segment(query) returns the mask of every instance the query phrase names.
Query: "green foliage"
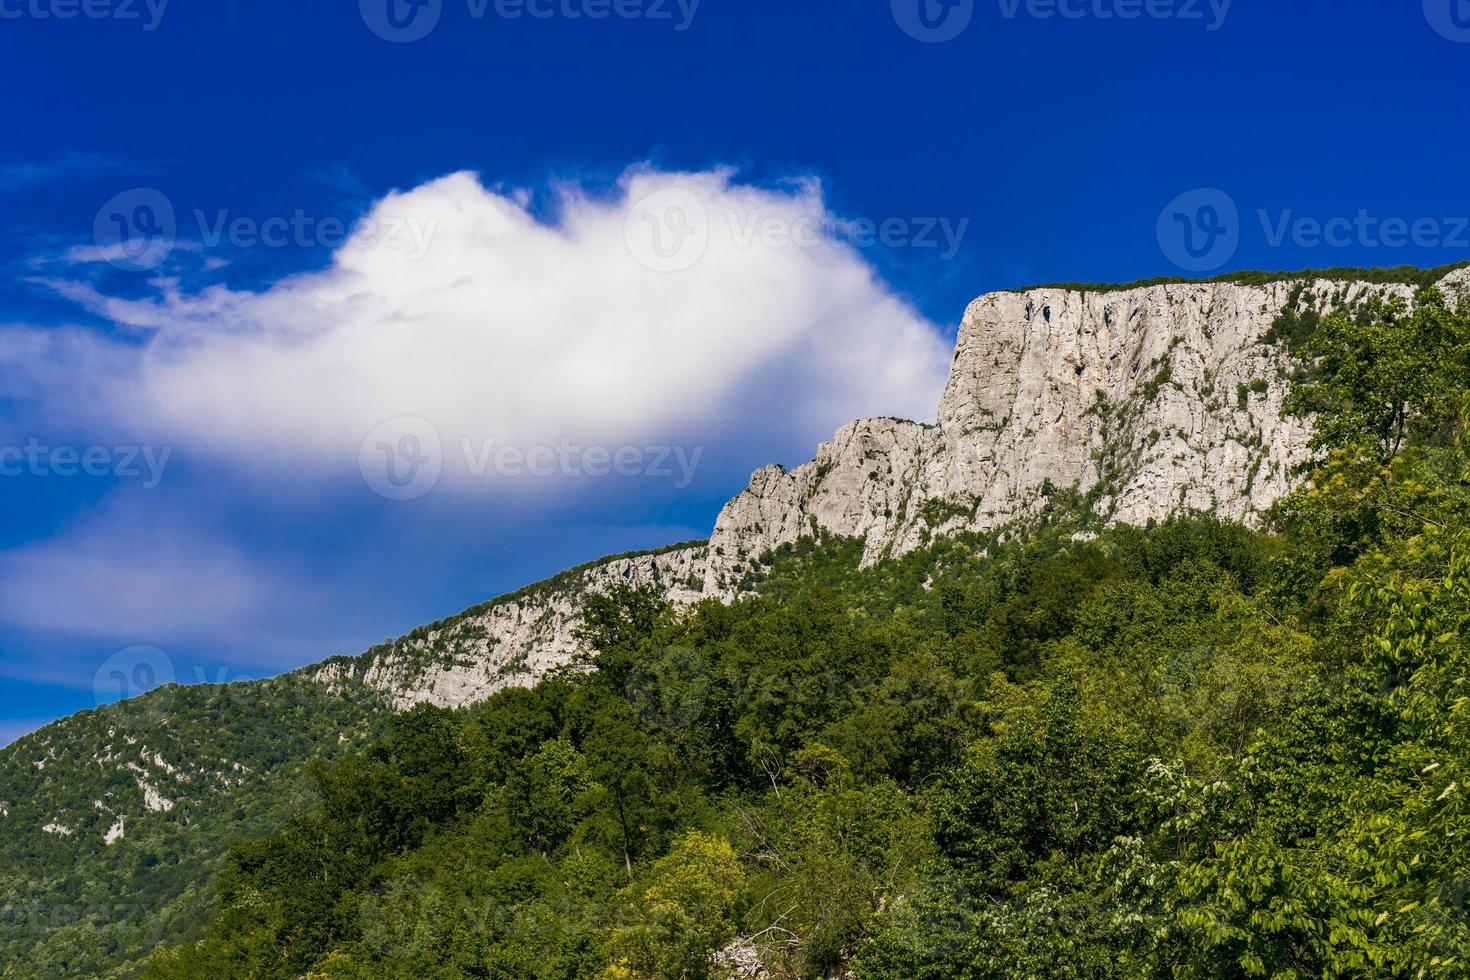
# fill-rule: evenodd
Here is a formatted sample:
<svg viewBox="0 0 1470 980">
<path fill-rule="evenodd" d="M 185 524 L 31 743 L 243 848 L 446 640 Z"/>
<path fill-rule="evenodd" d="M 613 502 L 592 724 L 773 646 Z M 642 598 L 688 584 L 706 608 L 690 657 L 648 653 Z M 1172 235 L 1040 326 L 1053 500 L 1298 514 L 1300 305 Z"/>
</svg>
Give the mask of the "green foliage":
<svg viewBox="0 0 1470 980">
<path fill-rule="evenodd" d="M 237 847 L 220 882 L 221 912 L 205 941 L 159 952 L 153 976 L 715 976 L 731 942 L 784 976 L 827 976 L 855 963 L 875 975 L 1088 975 L 1155 955 L 1145 937 L 1128 934 L 1129 960 L 1117 957 L 1119 839 L 1139 840 L 1133 863 L 1160 860 L 1158 811 L 1147 791 L 1159 755 L 1223 774 L 1239 764 L 1254 733 L 1292 714 L 1317 663 L 1312 640 L 1273 622 L 1273 568 L 1282 543 L 1212 518 L 1183 519 L 1149 529 L 1119 528 L 1081 545 L 1060 513 L 1014 541 L 953 539 L 864 571 L 851 542 L 811 541 L 783 551 L 769 567 L 758 596 L 729 606 L 711 602 L 677 613 L 636 590 L 615 590 L 587 621 L 597 669 L 502 693 L 468 713 L 419 709 L 399 718 L 367 753 L 315 769 L 322 804 L 275 836 Z M 968 937 L 957 945 L 925 930 L 953 927 Z"/>
<path fill-rule="evenodd" d="M 314 799 L 307 761 L 355 753 L 376 735 L 385 712 L 379 701 L 354 689 L 334 692 L 297 674 L 275 680 L 162 688 L 130 701 L 71 716 L 0 750 L 0 942 L 0 977 L 135 976 L 136 966 L 165 937 L 180 941 L 200 936 L 216 909 L 214 878 L 232 841 L 276 830 Z M 47 824 L 71 829 L 69 837 L 43 831 Z M 123 835 L 107 844 L 105 834 L 120 826 Z"/>
<path fill-rule="evenodd" d="M 1320 448 L 1366 445 L 1382 464 L 1396 457 L 1411 433 L 1433 438 L 1458 419 L 1466 378 L 1470 376 L 1470 328 L 1465 317 L 1451 311 L 1437 290 L 1422 293 L 1411 313 L 1398 303 L 1387 304 L 1377 316 L 1360 321 L 1340 315 L 1327 317 L 1304 346 L 1311 365 L 1308 379 L 1294 389 L 1289 404 L 1290 409 L 1314 416 L 1317 428 L 1314 444 Z"/>
<path fill-rule="evenodd" d="M 723 839 L 693 831 L 676 840 L 669 852 L 651 865 L 648 882 L 637 897 L 637 920 L 614 930 L 609 941 L 609 955 L 613 962 L 604 975 L 608 977 L 645 977 L 660 980 L 702 980 L 712 975 L 710 951 L 722 948 L 738 935 L 737 913 L 745 892 L 745 873 L 731 845 Z"/>
<path fill-rule="evenodd" d="M 1307 285 L 1304 281 L 1293 289 L 1284 308 L 1274 321 L 1264 339 L 1267 344 L 1283 345 L 1293 354 L 1299 353 L 1314 334 L 1320 325 L 1322 317 L 1315 304 L 1315 297 L 1307 292 Z"/>
<path fill-rule="evenodd" d="M 1005 895 L 1018 884 L 1028 882 L 1045 865 L 1047 878 L 1067 880 L 1079 873 L 1078 860 L 1101 849 L 1116 836 L 1134 829 L 1130 787 L 1136 780 L 1141 761 L 1130 756 L 1109 731 L 1089 733 L 1082 729 L 1076 686 L 1066 680 L 1052 689 L 1042 718 L 1026 718 L 946 776 L 932 801 L 936 842 L 961 883 L 987 895 Z"/>
<path fill-rule="evenodd" d="M 1141 398 L 1144 403 L 1150 403 L 1156 399 L 1160 390 L 1172 381 L 1172 363 L 1165 363 L 1156 374 L 1140 388 Z"/>
<path fill-rule="evenodd" d="M 1068 821 L 1050 818 L 1047 784 L 1071 770 L 1045 754 L 1018 762 L 1011 739 L 1035 753 L 1047 740 L 1035 723 L 1001 738 L 1002 751 L 960 770 L 976 773 L 943 796 L 935 817 L 946 856 L 921 888 L 900 900 L 856 957 L 858 977 L 1462 976 L 1470 971 L 1470 920 L 1465 905 L 1470 814 L 1465 811 L 1467 684 L 1467 458 L 1462 417 L 1435 409 L 1463 399 L 1466 374 L 1453 366 L 1404 400 L 1409 422 L 1396 456 L 1386 465 L 1364 457 L 1357 435 L 1338 429 L 1321 442 L 1330 453 L 1307 487 L 1282 506 L 1278 523 L 1286 538 L 1234 549 L 1208 524 L 1124 533 L 1115 551 L 1130 576 L 1101 590 L 1106 601 L 1078 613 L 1061 662 L 1081 675 L 1099 728 L 1153 757 L 1140 776 L 1124 780 L 1143 809 L 1112 841 L 1083 849 L 1083 860 L 1036 862 L 1038 853 L 1067 855 Z M 1372 330 L 1327 327 L 1344 354 L 1332 383 L 1384 400 L 1364 352 L 1425 334 L 1425 324 L 1368 323 Z M 1431 304 L 1422 315 L 1452 336 L 1465 326 Z"/>
<path fill-rule="evenodd" d="M 966 518 L 973 517 L 978 501 L 961 502 L 949 499 L 932 498 L 924 501 L 920 506 L 918 512 L 925 524 L 931 528 L 937 528 L 957 518 Z"/>
<path fill-rule="evenodd" d="M 676 611 L 644 590 L 617 589 L 587 606 L 590 663 L 459 713 L 423 707 L 394 717 L 367 746 L 310 766 L 315 802 L 228 851 L 209 929 L 171 932 L 146 969 L 155 978 L 719 978 L 753 957 L 773 976 L 882 978 L 1451 977 L 1470 975 L 1470 810 L 1470 453 L 1466 445 L 1464 319 L 1429 297 L 1414 315 L 1388 306 L 1371 318 L 1324 320 L 1306 341 L 1313 360 L 1293 394 L 1301 408 L 1328 402 L 1360 424 L 1324 427 L 1310 480 L 1276 511 L 1270 534 L 1202 516 L 1087 535 L 1086 502 L 1058 492 L 1032 526 L 989 537 L 957 536 L 862 569 L 862 543 L 816 537 L 779 550 L 750 574 L 755 596 Z"/>
<path fill-rule="evenodd" d="M 1244 271 L 1228 273 L 1205 279 L 1192 279 L 1181 277 L 1161 277 L 1122 283 L 1060 283 L 1026 288 L 1033 289 L 1061 289 L 1099 293 L 1108 293 L 1164 285 L 1208 283 L 1228 283 L 1249 286 L 1260 286 L 1279 282 L 1324 280 L 1343 282 L 1363 282 L 1387 284 L 1407 284 L 1427 288 L 1452 272 L 1470 263 L 1460 263 L 1429 269 L 1413 266 L 1354 268 L 1305 269 L 1294 271 Z"/>
</svg>

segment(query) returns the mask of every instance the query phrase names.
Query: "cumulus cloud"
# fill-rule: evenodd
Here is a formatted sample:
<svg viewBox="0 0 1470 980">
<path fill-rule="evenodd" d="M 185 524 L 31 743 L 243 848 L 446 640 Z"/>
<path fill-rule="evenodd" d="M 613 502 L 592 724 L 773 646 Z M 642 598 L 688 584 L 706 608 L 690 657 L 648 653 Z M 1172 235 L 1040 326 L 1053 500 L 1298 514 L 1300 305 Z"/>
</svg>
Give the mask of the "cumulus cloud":
<svg viewBox="0 0 1470 980">
<path fill-rule="evenodd" d="M 162 277 L 144 299 L 117 297 L 81 280 L 48 279 L 55 290 L 127 331 L 47 333 L 0 331 L 0 390 L 42 360 L 75 379 L 45 406 L 53 421 L 130 426 L 143 436 L 233 460 L 354 469 L 364 437 L 387 420 L 406 415 L 429 420 L 447 445 L 620 444 L 658 439 L 714 445 L 732 438 L 809 439 L 851 418 L 869 415 L 932 417 L 947 369 L 949 346 L 941 331 L 885 286 L 858 249 L 845 241 L 817 183 L 803 180 L 775 189 L 742 185 L 731 172 L 667 173 L 640 166 L 603 193 L 563 184 L 543 208 L 528 193 L 485 186 L 474 174 L 453 174 L 379 200 L 322 271 L 286 278 L 259 292 L 216 286 L 190 292 Z M 463 461 L 445 457 L 447 487 L 470 478 Z"/>
<path fill-rule="evenodd" d="M 0 325 L 0 443 L 172 449 L 166 479 L 151 491 L 131 480 L 80 484 L 26 477 L 3 488 L 49 502 L 28 511 L 49 516 L 10 536 L 0 552 L 0 623 L 59 652 L 22 660 L 30 680 L 90 679 L 96 651 L 146 643 L 201 662 L 284 666 L 343 652 L 593 556 L 703 535 L 718 506 L 758 464 L 809 459 L 815 443 L 851 419 L 876 415 L 932 417 L 951 353 L 944 332 L 883 283 L 813 181 L 753 188 L 726 171 L 667 173 L 639 166 L 606 189 L 565 183 L 541 197 L 456 173 L 377 201 L 323 269 L 248 290 L 229 283 L 231 253 L 192 241 L 162 243 L 168 259 L 143 275 L 109 267 L 121 257 L 104 245 L 80 247 L 33 266 L 44 284 L 95 319 L 61 326 Z M 668 479 L 512 479 L 483 465 L 485 445 L 542 447 L 570 442 L 579 447 L 672 447 Z M 405 415 L 424 420 L 443 440 L 442 478 L 418 506 L 403 507 L 360 466 L 370 436 Z M 590 452 L 571 464 L 592 477 Z"/>
</svg>

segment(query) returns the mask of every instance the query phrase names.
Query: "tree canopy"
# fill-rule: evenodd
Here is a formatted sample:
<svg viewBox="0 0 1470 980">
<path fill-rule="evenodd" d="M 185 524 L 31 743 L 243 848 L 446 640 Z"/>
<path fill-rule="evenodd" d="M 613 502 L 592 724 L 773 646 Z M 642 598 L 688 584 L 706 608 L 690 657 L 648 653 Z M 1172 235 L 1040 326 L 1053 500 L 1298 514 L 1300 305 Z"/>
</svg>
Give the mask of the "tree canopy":
<svg viewBox="0 0 1470 980">
<path fill-rule="evenodd" d="M 644 591 L 619 588 L 587 608 L 593 671 L 563 674 L 457 713 L 423 706 L 398 716 L 368 749 L 311 768 L 318 799 L 278 834 L 235 845 L 219 877 L 219 912 L 203 939 L 161 947 L 146 968 L 150 978 L 716 978 L 759 963 L 769 976 L 877 979 L 1042 977 L 1426 977 L 1470 975 L 1470 812 L 1470 519 L 1466 315 L 1429 293 L 1415 306 L 1323 319 L 1306 343 L 1292 406 L 1316 418 L 1318 456 L 1302 487 L 1256 531 L 1200 515 L 1084 536 L 1089 516 L 1059 500 L 1023 534 L 951 537 L 863 570 L 853 543 L 814 538 L 778 551 L 748 600 L 675 610 Z"/>
</svg>

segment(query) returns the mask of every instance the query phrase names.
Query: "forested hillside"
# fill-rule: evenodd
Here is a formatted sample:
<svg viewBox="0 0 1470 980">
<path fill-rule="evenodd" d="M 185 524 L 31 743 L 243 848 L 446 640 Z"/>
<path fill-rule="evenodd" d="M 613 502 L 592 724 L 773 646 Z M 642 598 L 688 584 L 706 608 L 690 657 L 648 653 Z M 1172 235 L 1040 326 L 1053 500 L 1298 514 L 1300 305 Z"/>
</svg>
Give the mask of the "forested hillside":
<svg viewBox="0 0 1470 980">
<path fill-rule="evenodd" d="M 377 697 L 352 689 L 335 693 L 294 674 L 275 679 L 214 686 L 165 686 L 133 700 L 72 716 L 18 741 L 0 755 L 0 978 L 135 976 L 137 963 L 166 938 L 200 935 L 213 910 L 213 879 L 231 842 L 282 827 L 293 812 L 315 803 L 306 760 L 361 749 L 377 732 L 386 708 Z"/>
<path fill-rule="evenodd" d="M 756 596 L 680 610 L 631 587 L 591 600 L 585 629 L 595 671 L 568 670 L 457 713 L 424 705 L 398 716 L 368 750 L 310 766 L 316 794 L 281 833 L 236 844 L 218 877 L 219 910 L 201 942 L 171 940 L 147 965 L 150 978 L 696 978 L 734 976 L 898 978 L 1121 977 L 1453 977 L 1470 975 L 1470 814 L 1464 804 L 1470 742 L 1470 319 L 1431 292 L 1417 306 L 1373 305 L 1290 329 L 1302 366 L 1292 383 L 1291 408 L 1318 418 L 1314 469 L 1260 532 L 1200 515 L 1145 528 L 1093 526 L 1084 503 L 1057 487 L 1039 518 L 986 537 L 961 536 L 861 569 L 862 541 L 821 538 L 765 555 Z"/>
</svg>

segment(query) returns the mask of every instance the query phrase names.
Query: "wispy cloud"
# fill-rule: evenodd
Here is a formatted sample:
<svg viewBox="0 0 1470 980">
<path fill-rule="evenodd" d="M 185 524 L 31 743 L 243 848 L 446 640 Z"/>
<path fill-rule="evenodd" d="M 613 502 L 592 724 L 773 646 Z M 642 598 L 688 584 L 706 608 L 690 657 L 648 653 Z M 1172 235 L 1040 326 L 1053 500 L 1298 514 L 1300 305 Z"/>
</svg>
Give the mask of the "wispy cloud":
<svg viewBox="0 0 1470 980">
<path fill-rule="evenodd" d="M 76 245 L 71 247 L 58 259 L 43 259 L 31 264 L 38 265 L 53 262 L 73 264 L 122 263 L 135 263 L 142 268 L 151 268 L 170 253 L 177 250 L 197 252 L 202 250 L 202 244 L 190 241 L 177 242 L 160 240 L 148 244 L 141 253 L 137 247 L 124 243 L 115 243 L 103 245 Z"/>
<path fill-rule="evenodd" d="M 190 643 L 218 644 L 221 651 L 266 651 L 287 647 L 298 650 L 310 640 L 309 624 L 323 605 L 311 581 L 277 561 L 250 554 L 246 546 L 207 522 L 218 515 L 184 513 L 179 505 L 155 506 L 147 495 L 116 496 L 48 539 L 0 551 L 0 623 L 39 635 L 126 644 L 145 643 L 172 648 Z M 30 664 L 29 678 L 55 683 L 75 682 L 73 666 L 58 662 Z"/>
<path fill-rule="evenodd" d="M 313 173 L 313 178 L 346 199 L 351 201 L 370 202 L 373 196 L 372 192 L 367 186 L 349 167 L 339 163 L 328 167 L 320 168 Z"/>
<path fill-rule="evenodd" d="M 151 169 L 133 161 L 95 153 L 70 153 L 53 159 L 42 161 L 17 161 L 0 164 L 0 193 L 20 191 L 39 185 L 67 179 L 102 176 L 121 173 L 146 173 Z"/>
</svg>

